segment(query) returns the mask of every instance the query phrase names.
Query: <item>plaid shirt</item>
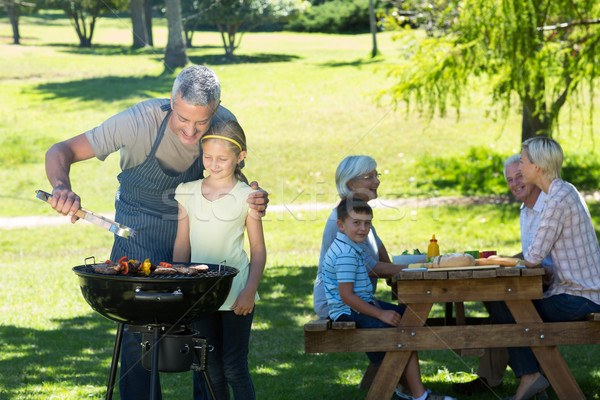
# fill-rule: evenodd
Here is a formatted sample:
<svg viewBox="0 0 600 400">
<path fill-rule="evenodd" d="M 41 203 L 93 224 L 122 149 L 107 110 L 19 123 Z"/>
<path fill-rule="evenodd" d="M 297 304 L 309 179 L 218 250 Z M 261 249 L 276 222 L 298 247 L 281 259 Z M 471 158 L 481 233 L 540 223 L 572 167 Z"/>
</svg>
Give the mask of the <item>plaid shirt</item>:
<svg viewBox="0 0 600 400">
<path fill-rule="evenodd" d="M 545 202 L 547 196 L 542 190 L 532 208 L 527 207 L 524 203 L 521 205 L 520 218 L 520 227 L 521 235 L 522 253 L 524 254 L 530 246 L 538 227 Z M 549 253 L 541 264 L 545 267 L 549 267 L 553 265 L 552 259 Z"/>
<path fill-rule="evenodd" d="M 549 252 L 554 262 L 554 279 L 549 289 L 544 294 L 544 298 L 563 293 L 586 298 L 600 305 L 600 248 L 586 203 L 573 185 L 560 179 L 556 179 L 551 182 L 540 220 L 539 226 L 534 236 L 532 244 L 525 254 L 525 260 L 539 265 Z"/>
</svg>

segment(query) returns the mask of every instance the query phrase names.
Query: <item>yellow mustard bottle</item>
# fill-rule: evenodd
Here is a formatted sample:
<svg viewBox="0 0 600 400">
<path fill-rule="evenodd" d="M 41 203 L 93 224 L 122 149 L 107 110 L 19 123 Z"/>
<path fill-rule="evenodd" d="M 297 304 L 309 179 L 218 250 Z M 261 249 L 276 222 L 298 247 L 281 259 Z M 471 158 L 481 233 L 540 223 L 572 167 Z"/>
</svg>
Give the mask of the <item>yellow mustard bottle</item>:
<svg viewBox="0 0 600 400">
<path fill-rule="evenodd" d="M 439 247 L 436 239 L 434 234 L 432 237 L 428 246 L 427 255 L 428 259 L 430 257 L 434 257 L 439 255 Z"/>
</svg>

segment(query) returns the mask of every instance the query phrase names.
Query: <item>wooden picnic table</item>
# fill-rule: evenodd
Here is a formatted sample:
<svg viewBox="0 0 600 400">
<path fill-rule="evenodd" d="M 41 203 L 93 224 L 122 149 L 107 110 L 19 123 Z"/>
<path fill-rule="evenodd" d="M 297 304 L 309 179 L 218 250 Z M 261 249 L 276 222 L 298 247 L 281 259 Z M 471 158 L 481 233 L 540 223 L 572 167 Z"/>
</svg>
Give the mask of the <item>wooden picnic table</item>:
<svg viewBox="0 0 600 400">
<path fill-rule="evenodd" d="M 479 270 L 457 271 L 401 272 L 393 278 L 399 304 L 405 304 L 407 308 L 398 328 L 392 331 L 400 351 L 388 351 L 370 387 L 367 399 L 390 398 L 406 366 L 412 351 L 443 349 L 468 349 L 517 346 L 527 346 L 531 347 L 543 371 L 560 399 L 586 399 L 557 348 L 557 344 L 568 344 L 569 336 L 582 333 L 570 330 L 566 323 L 552 324 L 543 322 L 531 300 L 542 298 L 542 284 L 543 268 L 493 268 Z M 425 326 L 433 304 L 440 302 L 461 304 L 468 301 L 504 301 L 512 313 L 516 323 L 499 325 L 468 324 L 466 319 L 457 314 L 457 324 L 448 326 Z"/>
<path fill-rule="evenodd" d="M 590 314 L 589 321 L 565 322 L 543 322 L 532 302 L 542 298 L 542 284 L 543 268 L 492 268 L 456 271 L 399 272 L 392 280 L 392 286 L 400 304 L 407 306 L 398 328 L 362 329 L 332 329 L 305 326 L 305 352 L 310 353 L 384 351 L 386 355 L 371 384 L 367 396 L 368 400 L 390 399 L 412 352 L 421 350 L 464 349 L 470 350 L 497 347 L 531 347 L 540 365 L 560 400 L 577 400 L 585 398 L 556 345 L 600 344 L 600 314 Z M 516 324 L 492 324 L 481 318 L 465 318 L 461 311 L 464 302 L 483 302 L 504 301 L 513 315 Z M 456 319 L 447 318 L 428 318 L 434 303 L 452 303 L 456 304 Z"/>
</svg>

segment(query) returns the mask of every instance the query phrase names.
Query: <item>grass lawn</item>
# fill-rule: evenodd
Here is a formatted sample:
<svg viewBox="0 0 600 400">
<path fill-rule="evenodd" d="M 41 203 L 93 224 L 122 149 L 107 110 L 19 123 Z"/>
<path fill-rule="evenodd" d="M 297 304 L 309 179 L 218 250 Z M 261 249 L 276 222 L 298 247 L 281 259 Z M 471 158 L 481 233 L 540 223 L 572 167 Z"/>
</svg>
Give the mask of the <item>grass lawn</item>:
<svg viewBox="0 0 600 400">
<path fill-rule="evenodd" d="M 428 122 L 387 104 L 377 105 L 372 97 L 387 86 L 385 63 L 400 62 L 400 45 L 387 33 L 377 35 L 382 57 L 369 59 L 371 36 L 276 33 L 253 33 L 245 35 L 235 64 L 223 59 L 218 33 L 198 32 L 188 53 L 192 62 L 215 68 L 223 87 L 223 105 L 235 113 L 247 133 L 250 148 L 246 174 L 270 192 L 271 204 L 334 203 L 337 197 L 333 181 L 336 165 L 348 154 L 368 154 L 376 158 L 383 176 L 380 198 L 438 195 L 419 191 L 419 159 L 429 153 L 461 158 L 469 148 L 494 149 L 507 155 L 519 149 L 520 123 L 518 110 L 506 123 L 486 119 L 487 99 L 483 91 L 472 94 L 458 122 L 453 115 Z M 151 96 L 168 97 L 175 71 L 163 71 L 162 50 L 166 36 L 164 22 L 155 21 L 155 49 L 130 50 L 129 19 L 103 18 L 97 23 L 93 49 L 79 49 L 73 28 L 59 15 L 21 17 L 22 46 L 10 45 L 12 34 L 7 18 L 0 17 L 0 186 L 2 192 L 0 216 L 56 215 L 35 197 L 35 189 L 50 189 L 44 173 L 44 153 L 51 144 L 87 130 L 119 111 Z M 93 312 L 83 298 L 71 267 L 82 264 L 85 257 L 108 258 L 112 236 L 84 222 L 74 225 L 0 231 L 0 399 L 104 399 L 116 324 Z M 268 259 L 254 322 L 249 363 L 259 399 L 362 399 L 367 392 L 356 389 L 368 360 L 363 354 L 304 355 L 302 325 L 313 318 L 312 289 L 323 226 L 329 211 L 271 211 L 264 220 Z M 375 224 L 389 251 L 394 254 L 417 248 L 424 250 L 432 233 L 437 235 L 442 252 L 497 249 L 502 255 L 518 252 L 518 204 L 490 206 L 421 208 L 405 207 L 377 210 Z M 72 181 L 86 208 L 99 212 L 112 212 L 119 156 L 110 156 L 103 164 L 94 159 L 72 167 Z M 467 380 L 477 367 L 477 359 L 461 358 L 449 350 L 419 353 L 425 385 L 449 393 L 449 381 Z M 599 346 L 579 346 L 560 349 L 588 399 L 600 399 Z M 596 149 L 587 127 L 578 123 L 558 135 L 568 153 Z M 164 399 L 190 399 L 191 374 L 162 374 Z M 499 399 L 514 393 L 516 383 L 512 372 L 507 372 L 502 392 L 477 397 L 482 400 Z M 598 227 L 600 203 L 592 202 L 589 209 Z M 389 290 L 382 282 L 377 295 L 389 300 Z M 481 313 L 481 306 L 469 304 L 471 313 Z M 577 119 L 577 109 L 561 120 Z"/>
</svg>

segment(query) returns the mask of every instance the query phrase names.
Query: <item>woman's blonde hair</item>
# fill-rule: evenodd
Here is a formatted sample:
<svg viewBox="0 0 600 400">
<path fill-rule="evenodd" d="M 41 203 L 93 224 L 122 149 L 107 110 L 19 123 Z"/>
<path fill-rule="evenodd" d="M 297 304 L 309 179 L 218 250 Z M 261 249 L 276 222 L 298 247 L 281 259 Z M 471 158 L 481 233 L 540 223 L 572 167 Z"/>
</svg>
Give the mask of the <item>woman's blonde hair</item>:
<svg viewBox="0 0 600 400">
<path fill-rule="evenodd" d="M 233 120 L 213 120 L 210 128 L 200 141 L 203 143 L 212 140 L 224 140 L 231 151 L 232 151 L 237 158 L 242 151 L 247 151 L 246 138 L 243 130 L 239 123 Z M 248 180 L 242 172 L 241 169 L 243 161 L 237 164 L 233 175 L 239 180 L 247 184 L 248 184 Z"/>
<path fill-rule="evenodd" d="M 522 143 L 522 151 L 525 151 L 530 162 L 540 167 L 545 177 L 550 180 L 559 178 L 563 160 L 563 151 L 559 143 L 555 139 L 539 136 L 528 139 Z"/>
</svg>

